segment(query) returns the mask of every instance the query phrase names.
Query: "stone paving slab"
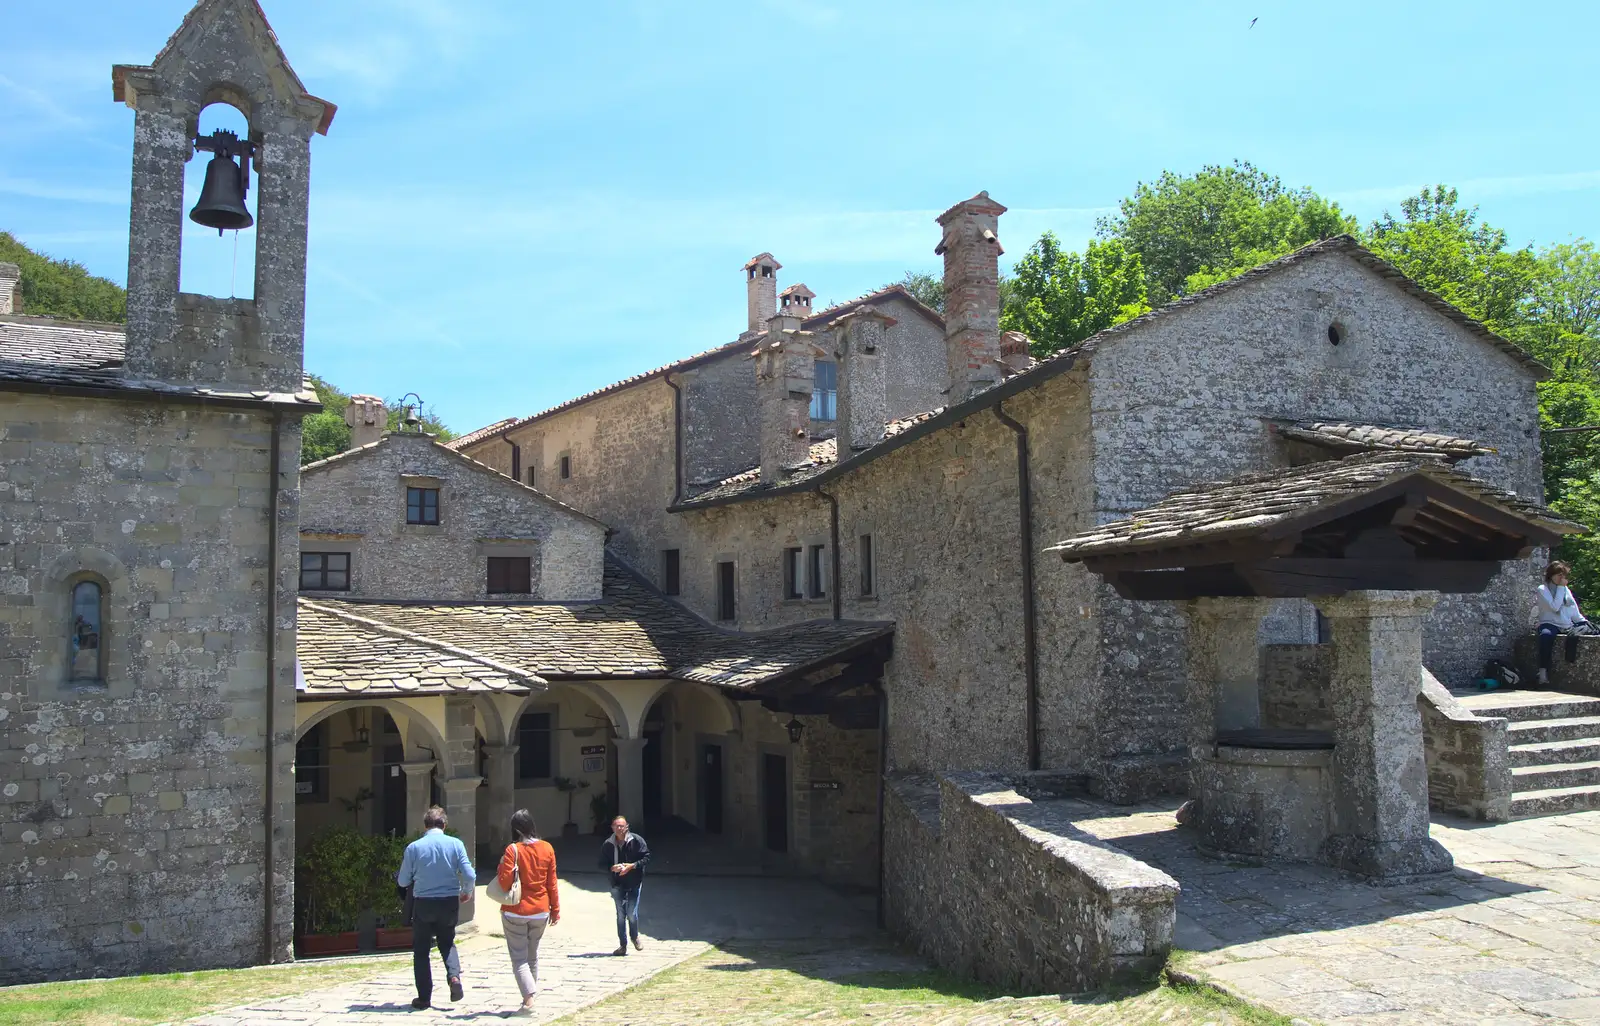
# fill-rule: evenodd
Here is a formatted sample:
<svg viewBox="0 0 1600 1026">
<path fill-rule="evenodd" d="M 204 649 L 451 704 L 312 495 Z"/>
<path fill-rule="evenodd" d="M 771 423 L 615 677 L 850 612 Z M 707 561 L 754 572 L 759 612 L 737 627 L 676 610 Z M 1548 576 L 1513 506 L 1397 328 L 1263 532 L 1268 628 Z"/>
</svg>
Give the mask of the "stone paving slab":
<svg viewBox="0 0 1600 1026">
<path fill-rule="evenodd" d="M 1192 832 L 1176 828 L 1173 803 L 1130 810 L 1086 804 L 1077 825 L 1172 874 L 1181 884 L 1176 946 L 1197 952 L 1183 966 L 1281 1014 L 1334 1026 L 1414 1026 L 1458 1023 L 1549 1026 L 1600 1025 L 1600 811 L 1489 825 L 1448 817 L 1435 818 L 1432 833 L 1456 858 L 1455 872 L 1401 886 L 1374 887 L 1321 867 L 1305 865 L 1249 865 L 1204 857 L 1196 851 Z"/>
</svg>

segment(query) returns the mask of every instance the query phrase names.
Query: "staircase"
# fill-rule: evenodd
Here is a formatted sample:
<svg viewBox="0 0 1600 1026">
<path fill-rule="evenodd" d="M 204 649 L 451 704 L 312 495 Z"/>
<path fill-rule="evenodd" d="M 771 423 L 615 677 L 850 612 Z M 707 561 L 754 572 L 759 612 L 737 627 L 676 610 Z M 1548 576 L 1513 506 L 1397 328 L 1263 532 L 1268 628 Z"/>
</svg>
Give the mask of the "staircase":
<svg viewBox="0 0 1600 1026">
<path fill-rule="evenodd" d="M 1456 692 L 1457 700 L 1479 717 L 1503 717 L 1509 720 L 1507 735 L 1513 779 L 1512 814 L 1513 818 L 1600 808 L 1600 698 L 1547 691 L 1515 690 L 1503 692 Z"/>
</svg>

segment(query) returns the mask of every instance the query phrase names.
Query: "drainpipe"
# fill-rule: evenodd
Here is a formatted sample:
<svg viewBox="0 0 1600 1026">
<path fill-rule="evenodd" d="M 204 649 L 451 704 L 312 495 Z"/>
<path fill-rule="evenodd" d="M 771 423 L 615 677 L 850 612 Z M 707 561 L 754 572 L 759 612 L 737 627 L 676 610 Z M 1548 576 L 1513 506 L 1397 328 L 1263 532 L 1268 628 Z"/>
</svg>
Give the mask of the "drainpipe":
<svg viewBox="0 0 1600 1026">
<path fill-rule="evenodd" d="M 682 396 L 681 387 L 673 380 L 669 373 L 662 378 L 674 392 L 673 408 L 674 424 L 674 463 L 675 477 L 674 482 L 673 505 L 680 503 L 683 497 L 683 458 L 682 454 L 683 426 Z"/>
<path fill-rule="evenodd" d="M 1026 695 L 1026 733 L 1028 766 L 1030 770 L 1040 770 L 1041 764 L 1039 726 L 1038 664 L 1034 575 L 1032 510 L 1028 433 L 1026 427 L 1008 415 L 1003 408 L 1003 402 L 997 402 L 993 408 L 998 419 L 1015 433 L 1019 498 L 1019 521 L 1024 631 L 1024 648 Z"/>
<path fill-rule="evenodd" d="M 276 701 L 278 588 L 279 566 L 278 554 L 280 481 L 283 413 L 277 411 L 273 416 L 270 447 L 268 564 L 266 652 L 265 754 L 264 799 L 265 850 L 263 861 L 265 874 L 263 939 L 264 945 L 263 963 L 273 961 L 275 914 L 275 875 L 276 863 L 274 846 L 275 812 L 274 798 L 276 731 L 275 705 Z"/>
<path fill-rule="evenodd" d="M 876 922 L 880 929 L 886 928 L 886 858 L 884 849 L 886 780 L 888 744 L 888 701 L 881 677 L 872 684 L 879 700 L 879 782 L 877 802 L 877 873 L 878 881 L 876 905 Z"/>
<path fill-rule="evenodd" d="M 841 619 L 842 587 L 840 576 L 841 558 L 839 548 L 839 507 L 836 497 L 818 488 L 816 494 L 830 503 L 831 576 L 832 618 L 837 621 Z"/>
</svg>

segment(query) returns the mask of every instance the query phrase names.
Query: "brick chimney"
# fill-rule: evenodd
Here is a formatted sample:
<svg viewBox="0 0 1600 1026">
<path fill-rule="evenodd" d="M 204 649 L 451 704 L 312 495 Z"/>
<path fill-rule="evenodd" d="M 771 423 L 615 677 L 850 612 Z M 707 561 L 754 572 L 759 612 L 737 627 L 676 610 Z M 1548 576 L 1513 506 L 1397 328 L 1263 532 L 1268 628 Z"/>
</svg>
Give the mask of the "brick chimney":
<svg viewBox="0 0 1600 1026">
<path fill-rule="evenodd" d="M 382 398 L 368 395 L 352 395 L 344 414 L 346 422 L 351 427 L 351 449 L 378 441 L 387 429 L 387 413 Z"/>
<path fill-rule="evenodd" d="M 1003 252 L 997 234 L 998 217 L 1007 209 L 983 192 L 952 207 L 937 219 L 944 233 L 935 253 L 944 257 L 946 345 L 949 380 L 948 403 L 955 404 L 1000 381 L 998 259 Z"/>
<path fill-rule="evenodd" d="M 20 289 L 20 270 L 17 264 L 0 262 L 0 315 L 22 313 L 22 299 Z"/>
<path fill-rule="evenodd" d="M 747 332 L 761 332 L 766 330 L 769 320 L 777 313 L 777 290 L 776 271 L 782 267 L 770 253 L 761 253 L 743 265 L 747 275 L 747 300 L 748 322 Z"/>
<path fill-rule="evenodd" d="M 837 394 L 837 447 L 839 461 L 845 460 L 855 452 L 872 446 L 884 438 L 887 413 L 886 377 L 884 363 L 885 332 L 896 321 L 878 309 L 869 306 L 857 309 L 831 322 L 838 369 Z"/>
<path fill-rule="evenodd" d="M 782 290 L 778 298 L 778 312 L 802 320 L 809 318 L 813 311 L 813 301 L 816 294 L 801 282 Z"/>
<path fill-rule="evenodd" d="M 799 318 L 780 313 L 769 320 L 767 332 L 754 353 L 759 423 L 760 479 L 764 484 L 782 483 L 787 469 L 803 464 L 809 457 L 810 435 L 810 408 L 814 383 L 814 362 L 817 352 L 811 333 L 798 331 Z"/>
</svg>

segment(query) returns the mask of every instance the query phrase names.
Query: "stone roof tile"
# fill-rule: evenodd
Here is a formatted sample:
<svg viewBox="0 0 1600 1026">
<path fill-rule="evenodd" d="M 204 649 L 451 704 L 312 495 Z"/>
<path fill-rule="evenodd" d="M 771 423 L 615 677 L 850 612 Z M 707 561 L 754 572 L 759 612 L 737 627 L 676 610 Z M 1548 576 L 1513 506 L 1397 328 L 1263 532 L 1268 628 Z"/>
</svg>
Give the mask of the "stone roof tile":
<svg viewBox="0 0 1600 1026">
<path fill-rule="evenodd" d="M 1280 422 L 1271 423 L 1272 430 L 1287 438 L 1341 451 L 1395 451 L 1434 454 L 1460 459 L 1496 454 L 1497 450 L 1478 441 L 1418 428 L 1402 428 L 1327 421 L 1305 422 Z"/>
</svg>

